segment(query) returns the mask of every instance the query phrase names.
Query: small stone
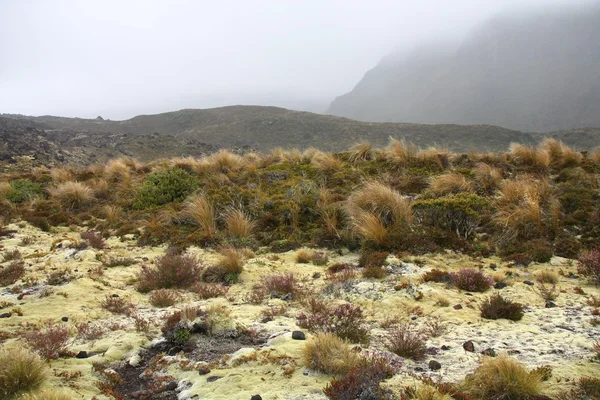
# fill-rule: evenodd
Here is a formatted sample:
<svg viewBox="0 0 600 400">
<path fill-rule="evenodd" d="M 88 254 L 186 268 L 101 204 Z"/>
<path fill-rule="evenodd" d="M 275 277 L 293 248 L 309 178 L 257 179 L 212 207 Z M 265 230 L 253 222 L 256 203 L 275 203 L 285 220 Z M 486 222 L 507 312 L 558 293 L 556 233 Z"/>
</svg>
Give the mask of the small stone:
<svg viewBox="0 0 600 400">
<path fill-rule="evenodd" d="M 523 284 L 530 286 L 533 286 L 534 284 L 534 283 L 528 280 L 524 280 L 526 281 L 523 281 Z"/>
<path fill-rule="evenodd" d="M 211 377 L 207 377 L 206 381 L 210 383 L 210 382 L 214 382 L 222 378 L 221 376 L 209 376 Z"/>
<path fill-rule="evenodd" d="M 418 316 L 413 316 L 412 315 L 411 320 L 413 320 L 413 321 L 418 319 Z"/>
<path fill-rule="evenodd" d="M 207 367 L 201 367 L 199 370 L 199 375 L 205 375 L 211 372 L 211 369 Z"/>
<path fill-rule="evenodd" d="M 426 354 L 431 355 L 436 355 L 438 354 L 438 350 L 434 347 L 428 347 L 425 351 Z"/>
<path fill-rule="evenodd" d="M 508 285 L 504 282 L 503 282 L 499 281 L 501 282 L 496 282 L 496 284 L 494 286 L 495 289 L 502 289 L 507 287 Z"/>
<path fill-rule="evenodd" d="M 292 334 L 292 339 L 297 340 L 306 340 L 306 336 L 304 332 L 300 331 L 293 331 Z"/>
<path fill-rule="evenodd" d="M 69 318 L 65 316 L 66 317 L 63 317 L 60 319 L 64 322 L 68 322 Z"/>
<path fill-rule="evenodd" d="M 191 330 L 190 328 L 190 333 L 193 334 L 201 334 L 208 333 L 209 330 L 208 325 L 206 322 L 199 322 L 193 324 Z"/>
<path fill-rule="evenodd" d="M 423 372 L 424 370 L 422 367 L 418 366 L 413 369 L 418 372 Z"/>
<path fill-rule="evenodd" d="M 432 360 L 430 360 L 428 365 L 430 370 L 435 371 L 441 369 L 441 365 L 438 361 Z"/>
<path fill-rule="evenodd" d="M 269 316 L 262 318 L 260 322 L 262 323 L 266 323 L 274 320 L 273 319 L 273 318 Z"/>
<path fill-rule="evenodd" d="M 468 352 L 473 352 L 475 351 L 475 347 L 473 342 L 470 340 L 463 343 L 463 349 Z"/>
<path fill-rule="evenodd" d="M 573 279 L 577 279 L 580 277 L 576 274 L 572 273 L 570 273 L 568 277 L 568 278 Z"/>
<path fill-rule="evenodd" d="M 168 383 L 165 389 L 165 391 L 172 391 L 176 389 L 178 385 L 177 382 L 178 381 L 172 381 Z"/>
<path fill-rule="evenodd" d="M 117 294 L 112 294 L 111 297 L 114 298 L 119 298 L 119 295 Z"/>
<path fill-rule="evenodd" d="M 12 316 L 12 313 L 11 312 L 8 312 L 0 314 L 0 318 L 8 318 Z"/>
<path fill-rule="evenodd" d="M 558 306 L 553 302 L 549 300 L 547 300 L 545 304 L 545 307 L 548 308 L 554 308 Z"/>
<path fill-rule="evenodd" d="M 473 294 L 468 292 L 466 292 L 465 295 L 468 296 L 473 296 Z"/>
<path fill-rule="evenodd" d="M 312 276 L 313 279 L 319 279 L 321 276 L 321 274 L 317 272 L 318 273 L 314 273 Z"/>
<path fill-rule="evenodd" d="M 258 395 L 253 395 L 250 400 L 262 400 L 262 397 L 261 396 L 257 394 Z"/>
<path fill-rule="evenodd" d="M 491 357 L 496 357 L 496 353 L 494 349 L 492 348 L 488 348 L 484 350 L 480 353 L 483 355 Z"/>
<path fill-rule="evenodd" d="M 446 350 L 444 351 L 450 350 L 450 347 L 446 345 L 442 345 L 441 348 L 442 350 Z"/>
<path fill-rule="evenodd" d="M 84 359 L 89 357 L 87 351 L 79 351 L 76 356 L 76 358 L 80 359 Z"/>
<path fill-rule="evenodd" d="M 22 293 L 18 295 L 17 298 L 18 300 L 22 300 L 24 298 L 25 294 L 23 293 Z"/>
<path fill-rule="evenodd" d="M 521 351 L 517 350 L 509 350 L 506 352 L 510 355 L 521 354 Z"/>
<path fill-rule="evenodd" d="M 147 261 L 150 259 L 147 257 L 142 257 L 142 261 Z"/>
<path fill-rule="evenodd" d="M 287 301 L 291 301 L 293 299 L 293 295 L 290 293 L 286 293 L 285 295 L 281 297 L 281 300 Z"/>
<path fill-rule="evenodd" d="M 452 307 L 456 310 L 461 310 L 463 308 L 461 304 L 457 304 Z"/>
</svg>

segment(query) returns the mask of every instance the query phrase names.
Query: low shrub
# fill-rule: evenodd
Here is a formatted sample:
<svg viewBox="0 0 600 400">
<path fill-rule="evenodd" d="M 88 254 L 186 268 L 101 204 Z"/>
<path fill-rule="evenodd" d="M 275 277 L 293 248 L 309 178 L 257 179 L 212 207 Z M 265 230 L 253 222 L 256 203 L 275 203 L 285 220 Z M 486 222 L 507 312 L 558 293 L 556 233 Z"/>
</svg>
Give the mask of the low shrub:
<svg viewBox="0 0 600 400">
<path fill-rule="evenodd" d="M 493 279 L 478 270 L 468 269 L 462 269 L 457 272 L 449 274 L 451 283 L 460 289 L 471 292 L 483 292 L 489 289 L 494 283 Z"/>
<path fill-rule="evenodd" d="M 47 371 L 45 363 L 35 354 L 23 348 L 5 348 L 0 349 L 0 398 L 9 399 L 21 392 L 37 389 L 47 379 Z"/>
<path fill-rule="evenodd" d="M 481 317 L 487 319 L 508 319 L 514 321 L 522 320 L 523 315 L 523 305 L 519 303 L 516 303 L 504 298 L 499 294 L 495 294 L 484 301 L 480 307 Z"/>
<path fill-rule="evenodd" d="M 295 275 L 290 273 L 285 274 L 267 276 L 264 280 L 263 285 L 267 291 L 271 294 L 272 297 L 283 297 L 289 295 L 293 298 L 298 296 L 301 292 Z"/>
<path fill-rule="evenodd" d="M 208 299 L 223 296 L 229 291 L 229 287 L 221 284 L 197 283 L 191 290 L 198 295 L 200 299 Z"/>
<path fill-rule="evenodd" d="M 135 259 L 126 257 L 121 257 L 119 258 L 111 259 L 105 262 L 103 262 L 103 266 L 107 268 L 112 268 L 121 266 L 126 267 L 130 266 L 136 263 Z"/>
<path fill-rule="evenodd" d="M 80 237 L 84 240 L 91 246 L 97 249 L 102 249 L 106 247 L 106 244 L 101 234 L 97 232 L 93 231 L 88 231 L 80 234 Z"/>
<path fill-rule="evenodd" d="M 189 287 L 200 280 L 203 270 L 203 266 L 197 261 L 191 257 L 172 253 L 167 253 L 155 261 L 155 267 L 151 268 L 147 266 L 143 266 L 138 276 L 138 291 L 144 293 L 156 289 L 185 288 Z"/>
<path fill-rule="evenodd" d="M 575 382 L 575 387 L 558 397 L 559 400 L 596 400 L 600 398 L 600 379 L 593 377 L 582 377 Z"/>
<path fill-rule="evenodd" d="M 198 184 L 197 179 L 181 168 L 175 167 L 166 170 L 149 174 L 144 180 L 141 187 L 137 192 L 133 206 L 136 209 L 146 209 L 151 208 L 176 201 L 179 201 L 184 199 L 197 188 Z"/>
<path fill-rule="evenodd" d="M 546 263 L 550 261 L 552 257 L 554 252 L 552 246 L 547 243 L 543 241 L 533 241 L 528 243 L 530 249 L 528 253 L 533 261 L 540 263 Z"/>
<path fill-rule="evenodd" d="M 558 274 L 550 270 L 543 270 L 537 274 L 537 281 L 544 284 L 550 284 L 554 285 L 558 282 L 558 278 L 559 280 Z"/>
<path fill-rule="evenodd" d="M 30 347 L 40 355 L 43 359 L 52 359 L 63 355 L 68 354 L 66 347 L 70 340 L 71 334 L 71 330 L 68 326 L 56 324 L 52 321 L 48 321 L 39 326 L 30 326 L 31 329 L 27 332 L 23 333 L 22 337 Z"/>
<path fill-rule="evenodd" d="M 312 256 L 312 263 L 317 266 L 323 266 L 327 265 L 329 261 L 329 257 L 327 253 L 322 251 L 316 251 Z"/>
<path fill-rule="evenodd" d="M 366 357 L 361 359 L 357 366 L 351 369 L 343 376 L 338 378 L 334 378 L 323 390 L 324 394 L 331 400 L 350 400 L 368 398 L 385 398 L 384 390 L 380 386 L 381 382 L 392 377 L 398 371 L 389 362 L 385 357 L 378 357 L 370 358 Z"/>
<path fill-rule="evenodd" d="M 21 253 L 18 249 L 15 249 L 11 251 L 7 250 L 6 251 L 2 253 L 2 256 L 3 262 L 7 262 L 15 260 L 18 260 L 22 258 L 22 254 Z"/>
<path fill-rule="evenodd" d="M 381 279 L 385 278 L 389 273 L 386 269 L 380 266 L 375 266 L 373 267 L 368 267 L 364 269 L 362 274 L 364 278 L 368 278 Z"/>
<path fill-rule="evenodd" d="M 329 374 L 343 374 L 347 373 L 358 365 L 360 361 L 360 356 L 350 348 L 347 342 L 331 333 L 318 333 L 313 339 L 308 341 L 302 351 L 302 362 L 307 367 L 317 371 Z"/>
<path fill-rule="evenodd" d="M 505 354 L 503 354 L 495 358 L 485 358 L 479 367 L 471 374 L 467 375 L 461 386 L 466 393 L 473 398 L 485 400 L 502 399 L 527 400 L 533 398 L 541 394 L 541 376 L 536 373 L 529 372 L 521 363 Z"/>
<path fill-rule="evenodd" d="M 369 329 L 365 322 L 362 310 L 360 306 L 354 306 L 350 303 L 346 303 L 335 307 L 321 307 L 315 312 L 309 315 L 302 313 L 297 317 L 297 322 L 299 326 L 312 332 L 327 332 L 332 333 L 339 337 L 350 341 L 354 343 L 368 343 L 369 335 Z"/>
<path fill-rule="evenodd" d="M 387 258 L 390 254 L 387 252 L 363 252 L 359 260 L 359 267 L 378 267 L 385 266 Z"/>
<path fill-rule="evenodd" d="M 31 181 L 26 179 L 18 179 L 10 182 L 10 185 L 12 189 L 6 196 L 8 200 L 14 203 L 21 203 L 26 201 L 31 200 L 37 197 L 45 197 L 45 193 L 43 188 L 41 184 L 36 182 Z"/>
<path fill-rule="evenodd" d="M 16 282 L 24 276 L 25 272 L 24 261 L 13 261 L 8 265 L 4 267 L 0 267 L 0 286 L 5 286 L 10 285 Z"/>
<path fill-rule="evenodd" d="M 596 285 L 600 285 L 600 250 L 596 249 L 591 250 L 583 253 L 579 258 L 578 267 L 577 266 L 578 273 L 588 278 L 592 283 Z"/>
<path fill-rule="evenodd" d="M 295 259 L 297 263 L 302 263 L 306 264 L 311 262 L 313 254 L 314 253 L 310 250 L 306 249 L 300 249 L 296 252 Z"/>
<path fill-rule="evenodd" d="M 110 312 L 117 314 L 131 315 L 135 307 L 129 300 L 128 298 L 123 297 L 119 297 L 116 295 L 107 295 L 101 303 L 100 306 Z"/>
<path fill-rule="evenodd" d="M 417 329 L 410 323 L 404 323 L 399 325 L 398 325 L 388 333 L 386 346 L 388 350 L 397 355 L 404 358 L 408 358 L 414 360 L 421 360 L 425 358 L 426 353 L 426 342 L 427 338 L 425 333 Z"/>
<path fill-rule="evenodd" d="M 149 294 L 149 301 L 153 306 L 158 307 L 168 307 L 173 305 L 179 300 L 179 295 L 177 291 L 170 289 L 160 289 L 154 290 Z"/>
<path fill-rule="evenodd" d="M 72 271 L 68 268 L 62 268 L 51 272 L 46 276 L 46 280 L 48 285 L 56 286 L 64 284 L 70 282 L 74 277 Z"/>
<path fill-rule="evenodd" d="M 451 276 L 449 272 L 440 270 L 441 269 L 433 269 L 431 270 L 426 272 L 422 277 L 423 282 L 449 283 L 451 280 Z"/>
</svg>

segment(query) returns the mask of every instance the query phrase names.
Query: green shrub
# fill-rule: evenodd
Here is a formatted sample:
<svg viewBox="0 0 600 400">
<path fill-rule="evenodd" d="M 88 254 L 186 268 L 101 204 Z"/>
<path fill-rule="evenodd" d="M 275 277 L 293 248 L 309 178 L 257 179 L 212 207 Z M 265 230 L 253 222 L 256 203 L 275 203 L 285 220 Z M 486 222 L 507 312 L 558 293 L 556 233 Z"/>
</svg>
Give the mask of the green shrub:
<svg viewBox="0 0 600 400">
<path fill-rule="evenodd" d="M 36 197 L 45 197 L 45 193 L 41 184 L 33 182 L 27 179 L 18 179 L 10 182 L 10 186 L 12 187 L 13 191 L 8 194 L 7 197 L 8 200 L 14 203 L 21 203 L 28 200 L 32 199 Z"/>
<path fill-rule="evenodd" d="M 418 200 L 413 203 L 413 210 L 416 215 L 418 220 L 421 220 L 424 224 L 451 231 L 462 237 L 466 238 L 470 236 L 477 227 L 484 211 L 488 208 L 489 202 L 484 198 L 475 194 L 461 193 L 460 194 L 442 197 L 436 199 L 424 200 Z"/>
<path fill-rule="evenodd" d="M 175 201 L 179 201 L 184 199 L 198 187 L 198 183 L 197 179 L 181 168 L 175 167 L 164 171 L 152 173 L 147 176 L 136 196 L 133 206 L 136 209 L 145 209 L 155 207 Z"/>
</svg>

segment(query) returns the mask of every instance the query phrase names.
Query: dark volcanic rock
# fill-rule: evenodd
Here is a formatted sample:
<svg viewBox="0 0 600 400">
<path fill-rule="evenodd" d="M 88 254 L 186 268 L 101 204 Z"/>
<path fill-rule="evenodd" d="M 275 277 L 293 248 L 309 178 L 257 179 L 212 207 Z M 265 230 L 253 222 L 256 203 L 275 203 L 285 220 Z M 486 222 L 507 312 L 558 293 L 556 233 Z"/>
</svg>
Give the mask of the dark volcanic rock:
<svg viewBox="0 0 600 400">
<path fill-rule="evenodd" d="M 305 340 L 306 338 L 306 336 L 304 332 L 300 331 L 293 331 L 292 334 L 292 339 L 297 340 Z"/>
<path fill-rule="evenodd" d="M 428 364 L 430 370 L 435 371 L 441 369 L 441 365 L 438 361 L 434 360 L 430 360 Z"/>
</svg>

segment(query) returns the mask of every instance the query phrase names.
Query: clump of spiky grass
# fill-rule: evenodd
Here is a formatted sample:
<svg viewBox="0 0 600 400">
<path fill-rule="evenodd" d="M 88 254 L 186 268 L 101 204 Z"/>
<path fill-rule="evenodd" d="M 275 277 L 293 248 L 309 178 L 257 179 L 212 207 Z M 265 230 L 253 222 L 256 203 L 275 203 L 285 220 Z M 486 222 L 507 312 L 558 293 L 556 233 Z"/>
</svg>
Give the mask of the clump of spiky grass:
<svg viewBox="0 0 600 400">
<path fill-rule="evenodd" d="M 528 371 L 521 363 L 505 354 L 503 354 L 495 358 L 486 358 L 476 370 L 472 374 L 467 376 L 462 384 L 463 389 L 470 397 L 478 399 L 501 399 L 526 400 L 541 394 L 541 376 L 537 373 Z"/>
<path fill-rule="evenodd" d="M 84 184 L 76 181 L 69 181 L 58 184 L 58 186 L 47 189 L 52 198 L 56 199 L 66 207 L 78 207 L 90 202 L 95 197 L 92 189 Z"/>
<path fill-rule="evenodd" d="M 220 257 L 218 264 L 218 266 L 224 269 L 226 273 L 239 275 L 243 270 L 244 265 L 248 257 L 248 249 L 243 249 L 237 248 L 233 246 L 221 246 L 218 250 Z"/>
<path fill-rule="evenodd" d="M 256 224 L 244 210 L 237 208 L 230 207 L 226 210 L 224 214 L 225 223 L 227 230 L 228 234 L 232 237 L 237 238 L 249 238 L 255 228 Z"/>
<path fill-rule="evenodd" d="M 73 398 L 71 395 L 59 389 L 50 388 L 52 389 L 45 389 L 39 393 L 33 394 L 27 394 L 19 398 L 18 400 L 72 400 Z"/>
<path fill-rule="evenodd" d="M 330 333 L 319 333 L 312 339 L 307 342 L 302 352 L 302 361 L 305 366 L 314 370 L 329 374 L 344 374 L 357 365 L 360 361 L 360 356 L 350 348 L 347 342 Z"/>
<path fill-rule="evenodd" d="M 474 170 L 476 185 L 481 193 L 491 193 L 498 188 L 502 180 L 502 174 L 497 168 L 493 167 L 486 163 L 481 162 L 477 164 Z"/>
<path fill-rule="evenodd" d="M 188 256 L 170 253 L 168 253 L 163 256 L 156 259 L 154 268 L 143 266 L 138 277 L 138 291 L 145 293 L 156 289 L 185 288 L 189 287 L 200 280 L 202 274 L 203 266 L 196 260 Z"/>
<path fill-rule="evenodd" d="M 580 153 L 573 150 L 561 141 L 551 138 L 546 138 L 541 142 L 540 147 L 548 153 L 550 158 L 550 165 L 557 168 L 573 167 L 579 165 L 583 159 L 583 155 Z"/>
<path fill-rule="evenodd" d="M 10 194 L 14 192 L 14 188 L 7 182 L 0 182 L 0 201 L 5 200 Z"/>
<path fill-rule="evenodd" d="M 462 174 L 455 172 L 448 172 L 432 178 L 430 184 L 430 189 L 437 195 L 446 195 L 472 191 L 472 183 Z"/>
<path fill-rule="evenodd" d="M 114 182 L 119 182 L 126 181 L 130 179 L 131 172 L 129 167 L 124 158 L 120 158 L 118 159 L 114 159 L 109 161 L 106 166 L 104 170 L 105 175 L 108 180 Z"/>
<path fill-rule="evenodd" d="M 349 155 L 348 160 L 350 163 L 354 163 L 372 160 L 374 156 L 374 152 L 371 144 L 367 142 L 361 142 L 352 146 L 349 151 Z"/>
<path fill-rule="evenodd" d="M 493 216 L 493 222 L 503 230 L 505 237 L 511 240 L 518 239 L 528 239 L 540 237 L 557 229 L 560 213 L 560 204 L 552 187 L 547 179 L 536 179 L 525 177 L 512 181 L 507 181 L 503 183 L 495 203 L 496 212 Z"/>
<path fill-rule="evenodd" d="M 403 140 L 398 140 L 394 138 L 390 138 L 390 142 L 384 151 L 384 157 L 390 162 L 398 166 L 404 165 L 416 159 L 418 151 L 418 148 L 414 145 L 407 142 Z"/>
<path fill-rule="evenodd" d="M 60 183 L 65 182 L 72 181 L 74 176 L 74 172 L 72 168 L 62 167 L 59 167 L 51 169 L 50 174 L 51 177 L 54 182 L 56 182 Z"/>
<path fill-rule="evenodd" d="M 183 211 L 184 217 L 189 220 L 195 225 L 198 226 L 199 231 L 208 237 L 213 237 L 217 232 L 216 217 L 214 208 L 211 202 L 203 195 L 195 195 L 188 198 L 185 203 Z"/>
<path fill-rule="evenodd" d="M 221 150 L 208 158 L 208 160 L 212 167 L 217 171 L 222 172 L 235 171 L 240 169 L 244 167 L 246 163 L 244 158 L 227 150 Z"/>
<path fill-rule="evenodd" d="M 389 233 L 388 230 L 378 215 L 371 211 L 367 211 L 357 208 L 350 211 L 352 226 L 353 230 L 360 236 L 380 246 L 385 246 L 388 242 Z"/>
<path fill-rule="evenodd" d="M 9 348 L 5 347 L 0 350 L 0 397 L 3 399 L 9 399 L 21 392 L 30 391 L 39 387 L 47 379 L 47 371 L 46 366 L 39 356 L 31 352 L 24 348 Z"/>
<path fill-rule="evenodd" d="M 424 358 L 426 353 L 426 343 L 427 337 L 425 333 L 415 327 L 410 323 L 403 323 L 392 329 L 389 333 L 386 344 L 387 349 L 395 354 L 405 358 L 416 360 L 420 360 Z"/>
<path fill-rule="evenodd" d="M 551 159 L 547 151 L 543 149 L 538 149 L 533 146 L 528 146 L 516 143 L 512 143 L 510 146 L 510 155 L 516 163 L 525 166 L 532 167 L 540 171 L 546 171 L 550 165 Z"/>
<path fill-rule="evenodd" d="M 327 153 L 319 151 L 312 156 L 311 163 L 315 168 L 321 171 L 326 172 L 331 172 L 339 170 L 343 165 L 343 161 L 340 160 L 336 155 L 331 153 Z"/>
</svg>

